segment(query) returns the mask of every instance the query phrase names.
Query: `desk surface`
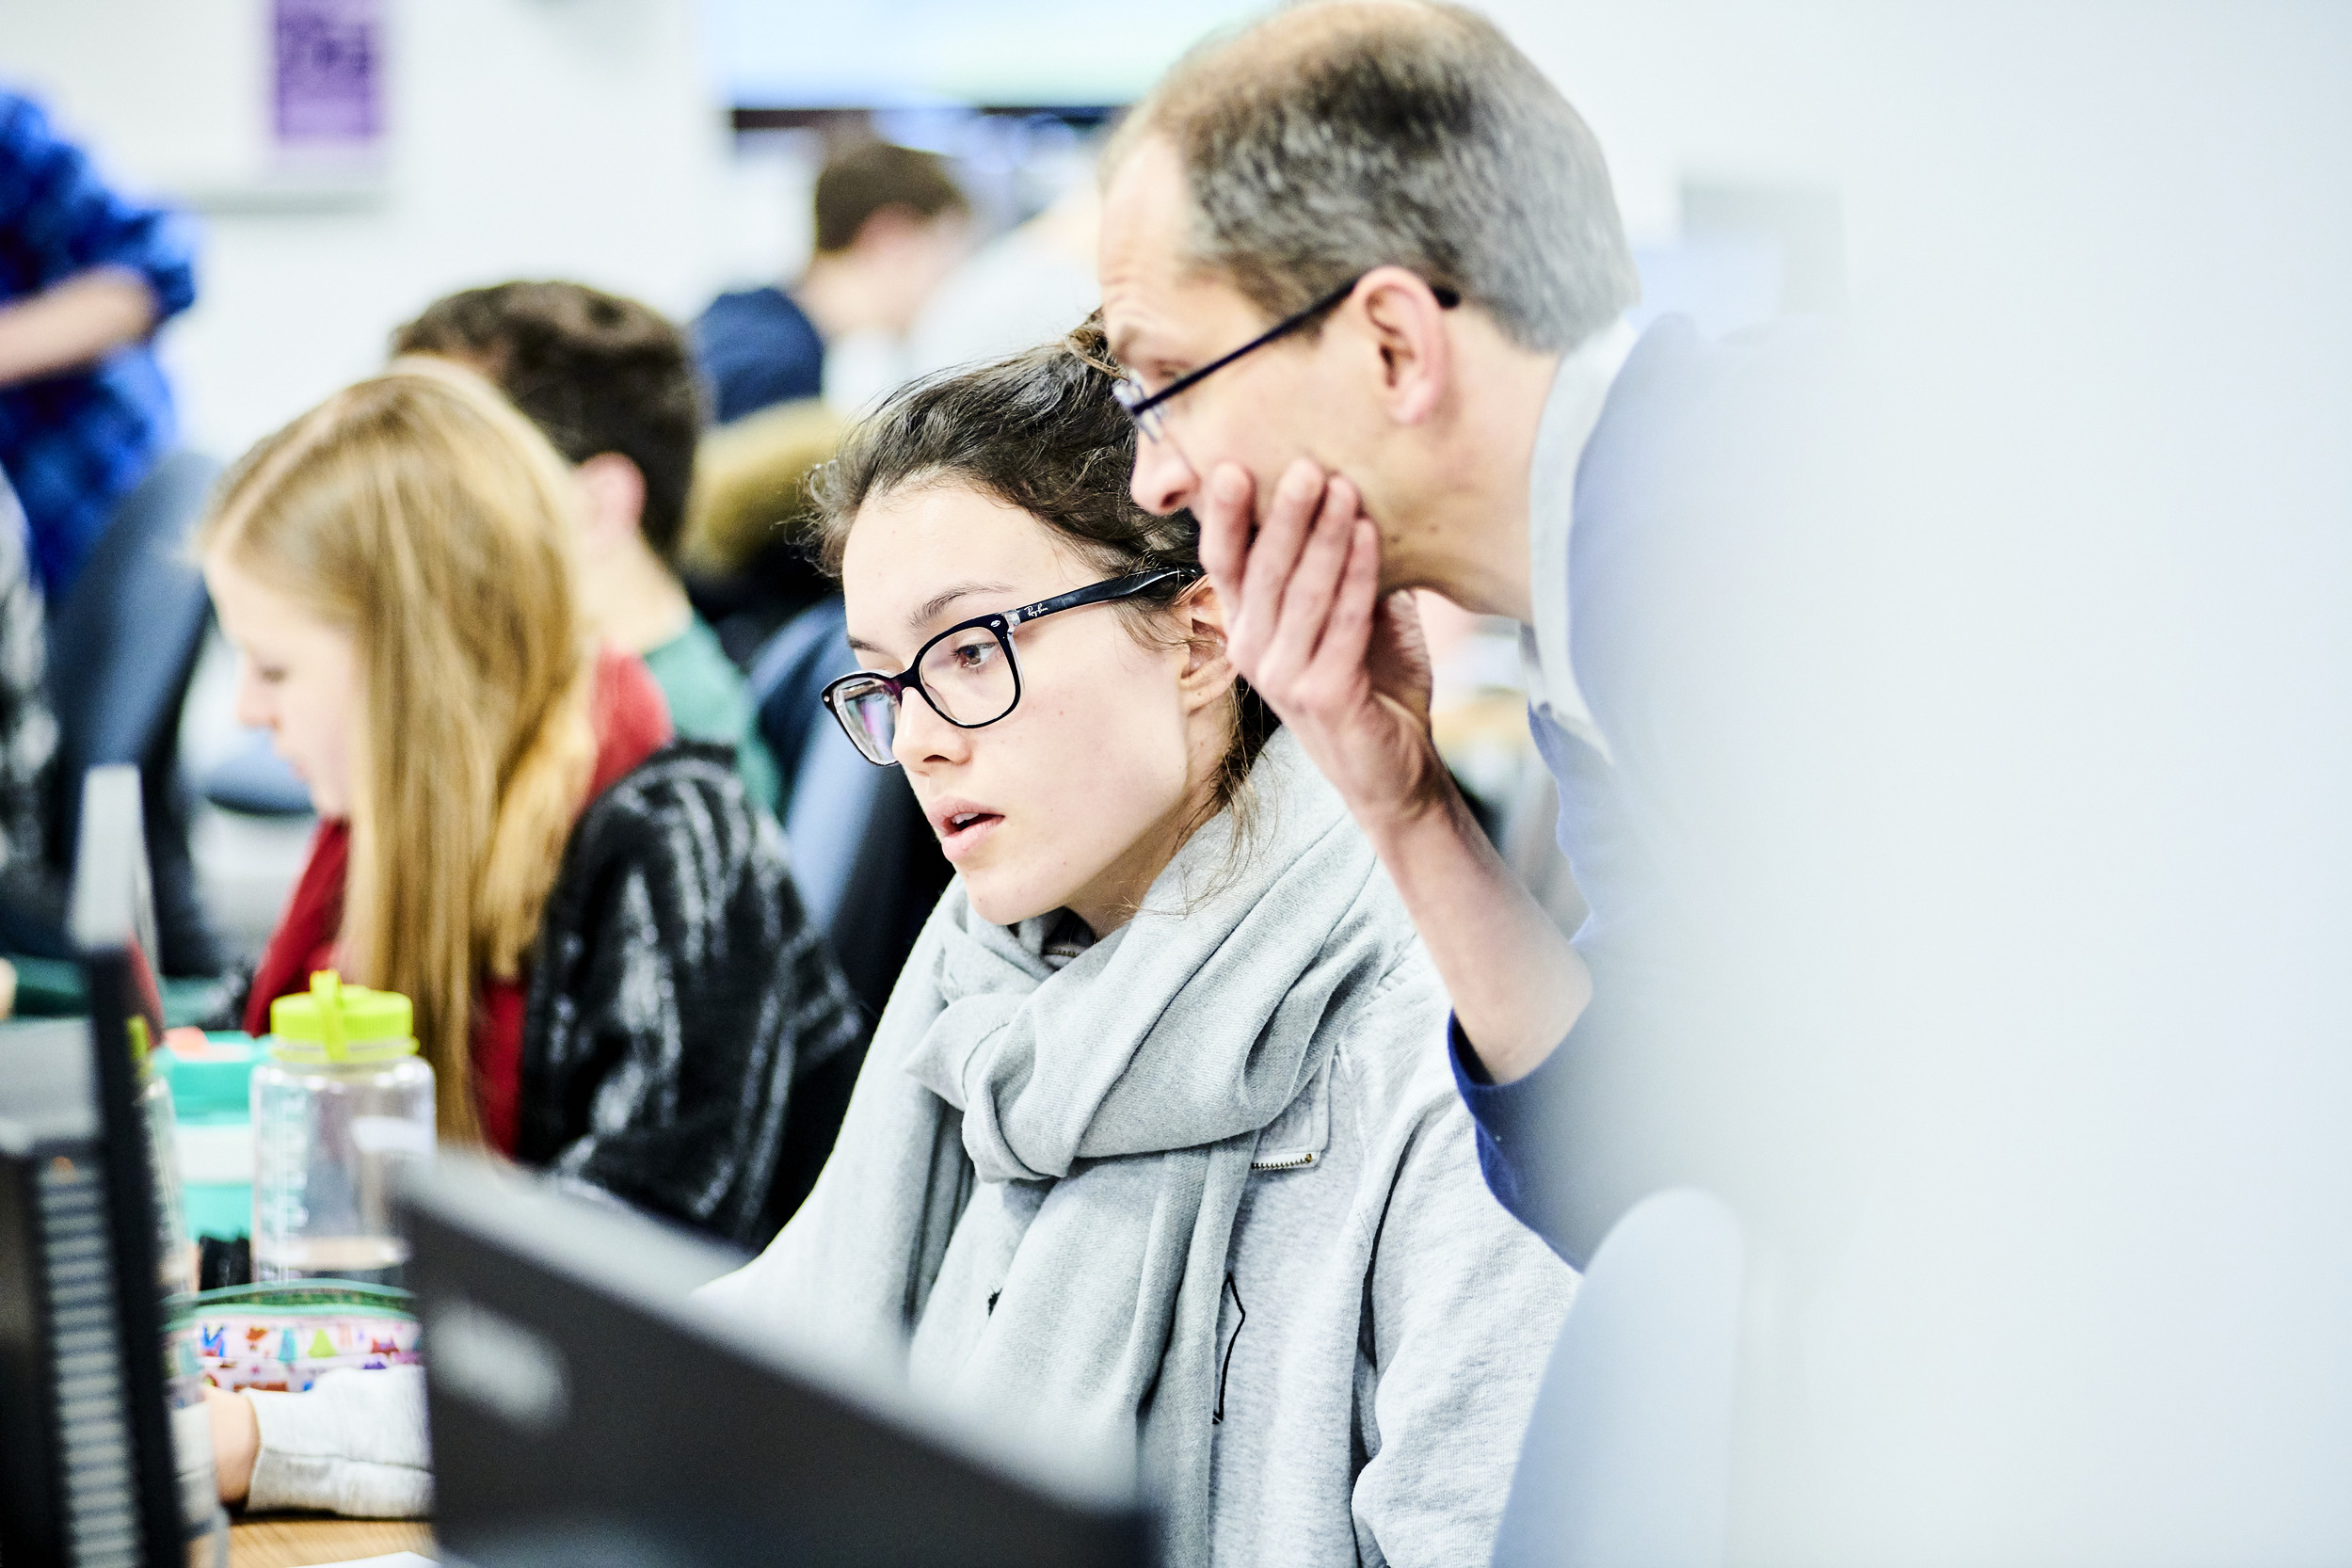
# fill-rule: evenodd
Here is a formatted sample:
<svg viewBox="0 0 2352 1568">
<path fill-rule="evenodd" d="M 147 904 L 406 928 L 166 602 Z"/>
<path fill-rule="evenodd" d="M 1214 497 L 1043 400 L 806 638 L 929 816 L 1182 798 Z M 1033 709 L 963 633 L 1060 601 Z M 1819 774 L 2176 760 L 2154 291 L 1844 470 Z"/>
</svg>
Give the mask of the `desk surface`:
<svg viewBox="0 0 2352 1568">
<path fill-rule="evenodd" d="M 420 1521 L 361 1520 L 309 1516 L 277 1516 L 237 1521 L 231 1526 L 230 1568 L 302 1568 L 408 1551 L 430 1558 L 437 1555 L 429 1526 Z"/>
</svg>

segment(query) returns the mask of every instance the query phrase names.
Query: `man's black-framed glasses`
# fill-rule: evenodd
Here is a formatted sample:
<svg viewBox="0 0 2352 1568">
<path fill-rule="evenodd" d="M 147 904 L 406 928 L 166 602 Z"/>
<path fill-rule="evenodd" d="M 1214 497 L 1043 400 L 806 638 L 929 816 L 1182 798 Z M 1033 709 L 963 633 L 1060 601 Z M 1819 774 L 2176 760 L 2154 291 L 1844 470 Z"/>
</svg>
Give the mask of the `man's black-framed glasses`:
<svg viewBox="0 0 2352 1568">
<path fill-rule="evenodd" d="M 961 728 L 979 728 L 1001 720 L 1018 704 L 1022 686 L 1010 635 L 1016 627 L 1061 611 L 1132 598 L 1173 582 L 1193 580 L 1203 575 L 1199 568 L 1172 566 L 1109 580 L 1002 613 L 975 617 L 952 626 L 924 644 L 911 666 L 894 677 L 861 671 L 835 680 L 823 690 L 822 699 L 864 758 L 880 766 L 897 765 L 893 748 L 897 713 L 907 691 L 916 691 L 943 720 Z"/>
<path fill-rule="evenodd" d="M 1149 393 L 1132 372 L 1123 375 L 1114 385 L 1113 395 L 1145 437 L 1156 441 L 1164 438 L 1164 409 L 1170 402 L 1217 372 L 1245 357 L 1302 328 L 1347 299 L 1368 274 L 1359 274 L 1330 293 L 1278 322 L 1255 338 L 1204 366 L 1181 376 L 1156 393 Z M 1451 310 L 1461 303 L 1460 292 L 1448 287 L 1432 284 L 1432 292 L 1442 308 Z"/>
</svg>

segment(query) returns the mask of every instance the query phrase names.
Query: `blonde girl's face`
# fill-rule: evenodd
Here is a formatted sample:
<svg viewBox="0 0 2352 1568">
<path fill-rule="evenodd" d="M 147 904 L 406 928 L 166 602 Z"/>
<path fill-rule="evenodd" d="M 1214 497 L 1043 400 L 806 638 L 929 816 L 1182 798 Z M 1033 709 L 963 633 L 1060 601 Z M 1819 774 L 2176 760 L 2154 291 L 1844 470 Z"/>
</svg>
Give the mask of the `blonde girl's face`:
<svg viewBox="0 0 2352 1568">
<path fill-rule="evenodd" d="M 305 606 L 267 586 L 216 550 L 202 568 L 223 633 L 240 654 L 235 716 L 242 725 L 270 730 L 274 747 L 308 787 L 313 808 L 324 818 L 346 817 L 350 811 L 352 742 L 360 719 L 356 644 L 351 632 L 324 622 Z"/>
</svg>

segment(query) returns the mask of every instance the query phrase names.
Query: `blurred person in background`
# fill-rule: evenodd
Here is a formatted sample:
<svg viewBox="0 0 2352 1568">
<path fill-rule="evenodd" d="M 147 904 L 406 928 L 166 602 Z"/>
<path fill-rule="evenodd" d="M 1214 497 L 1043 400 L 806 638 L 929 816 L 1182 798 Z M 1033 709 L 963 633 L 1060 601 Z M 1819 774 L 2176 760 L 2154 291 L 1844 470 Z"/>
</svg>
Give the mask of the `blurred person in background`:
<svg viewBox="0 0 2352 1568">
<path fill-rule="evenodd" d="M 177 438 L 171 394 L 149 344 L 157 327 L 193 303 L 195 289 L 191 238 L 175 214 L 128 200 L 101 180 L 86 152 L 59 136 L 39 104 L 19 94 L 0 92 L 0 466 L 14 486 L 30 525 L 36 573 L 44 595 L 55 603 L 71 588 L 118 502 L 138 483 Z"/>
<path fill-rule="evenodd" d="M 970 239 L 970 205 L 937 155 L 872 140 L 829 155 L 815 183 L 813 256 L 799 280 L 789 287 L 771 285 L 721 295 L 691 326 L 695 356 L 713 392 L 713 418 L 723 424 L 778 403 L 823 397 L 850 408 L 896 383 L 898 375 L 860 375 L 854 389 L 828 385 L 827 352 L 850 342 L 877 346 L 886 358 L 904 355 L 904 343 L 934 291 L 966 256 Z"/>
<path fill-rule="evenodd" d="M 941 283 L 914 326 L 909 374 L 921 375 L 989 360 L 1058 339 L 1097 308 L 1100 295 L 1095 268 L 1100 204 L 1090 160 L 1074 184 L 1033 217 L 982 246 Z"/>
<path fill-rule="evenodd" d="M 809 514 L 807 479 L 833 456 L 849 422 L 819 401 L 805 400 L 772 407 L 709 431 L 696 452 L 695 481 L 678 557 L 679 569 L 697 612 L 712 626 L 727 655 L 747 673 L 755 669 L 763 648 L 795 616 L 833 596 L 833 586 L 815 568 L 797 539 L 797 529 Z"/>
<path fill-rule="evenodd" d="M 638 302 L 575 283 L 518 281 L 460 292 L 437 301 L 392 335 L 393 353 L 430 355 L 461 362 L 495 382 L 572 466 L 581 499 L 580 584 L 584 616 L 603 637 L 640 655 L 662 689 L 678 733 L 734 747 L 738 771 L 753 799 L 773 812 L 780 785 L 742 674 L 691 604 L 677 570 L 701 423 L 700 399 L 683 337 L 668 320 Z"/>
</svg>

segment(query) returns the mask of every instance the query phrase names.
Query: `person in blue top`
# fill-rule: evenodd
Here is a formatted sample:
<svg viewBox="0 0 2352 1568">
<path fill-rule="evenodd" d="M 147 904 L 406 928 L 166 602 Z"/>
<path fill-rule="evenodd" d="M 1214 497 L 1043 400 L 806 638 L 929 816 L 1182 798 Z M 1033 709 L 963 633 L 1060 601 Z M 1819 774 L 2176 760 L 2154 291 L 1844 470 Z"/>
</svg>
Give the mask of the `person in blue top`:
<svg viewBox="0 0 2352 1568">
<path fill-rule="evenodd" d="M 125 199 L 99 177 L 86 152 L 58 134 L 40 105 L 22 94 L 0 91 L 0 461 L 30 521 L 36 568 L 46 597 L 54 603 L 68 592 L 118 501 L 140 481 L 177 437 L 171 393 L 149 344 L 155 328 L 196 298 L 192 237 L 178 214 Z"/>
<path fill-rule="evenodd" d="M 1640 288 L 1598 144 L 1566 100 L 1488 21 L 1451 5 L 1321 5 L 1288 9 L 1183 61 L 1134 111 L 1107 152 L 1100 271 L 1110 347 L 1128 374 L 1119 394 L 1141 427 L 1132 488 L 1153 512 L 1190 508 L 1203 525 L 1202 561 L 1229 606 L 1232 657 L 1332 779 L 1378 849 L 1448 984 L 1453 1063 L 1495 1195 L 1578 1268 L 1630 1206 L 1666 1186 L 1708 1179 L 1714 1151 L 1690 1147 L 1691 1103 L 1656 1091 L 1720 1092 L 1704 1072 L 1660 1073 L 1720 1018 L 1721 955 L 1741 917 L 1710 895 L 1750 844 L 1723 831 L 1765 664 L 1738 654 L 1782 608 L 1765 592 L 1791 448 L 1779 435 L 1814 394 L 1814 360 L 1791 334 L 1710 344 L 1674 316 L 1638 335 L 1623 321 Z M 1592 913 L 1572 944 L 1509 872 L 1448 776 L 1430 733 L 1430 670 L 1408 588 L 1522 622 L 1534 733 L 1561 797 L 1559 837 Z"/>
<path fill-rule="evenodd" d="M 712 420 L 723 424 L 774 405 L 823 396 L 827 345 L 854 334 L 873 333 L 903 340 L 933 293 L 962 259 L 968 246 L 969 203 L 936 154 L 879 142 L 862 142 L 834 152 L 817 177 L 813 200 L 813 256 L 802 276 L 788 287 L 774 284 L 722 294 L 691 324 L 690 334 L 696 360 L 711 391 Z"/>
</svg>

